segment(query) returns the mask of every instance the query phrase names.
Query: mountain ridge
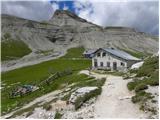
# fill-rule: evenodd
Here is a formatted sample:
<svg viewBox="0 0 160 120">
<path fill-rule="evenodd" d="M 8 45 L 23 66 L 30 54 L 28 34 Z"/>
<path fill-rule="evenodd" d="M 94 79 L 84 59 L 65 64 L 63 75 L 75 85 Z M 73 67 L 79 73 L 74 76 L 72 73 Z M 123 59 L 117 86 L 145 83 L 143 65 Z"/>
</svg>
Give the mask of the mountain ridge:
<svg viewBox="0 0 160 120">
<path fill-rule="evenodd" d="M 82 46 L 86 48 L 87 49 L 103 47 L 115 47 L 129 49 L 135 51 L 153 53 L 157 52 L 158 50 L 157 40 L 153 39 L 152 35 L 146 34 L 148 33 L 143 33 L 139 32 L 133 28 L 117 26 L 118 27 L 113 27 L 109 26 L 104 28 L 79 17 L 73 13 L 69 11 L 65 10 L 56 10 L 53 16 L 50 20 L 46 21 L 39 22 L 35 21 L 8 15 L 6 15 L 2 14 L 2 37 L 3 37 L 5 33 L 10 33 L 15 40 L 17 36 L 29 46 L 32 50 L 32 51 L 43 50 L 48 50 L 53 49 L 56 51 L 62 51 L 72 47 Z"/>
</svg>

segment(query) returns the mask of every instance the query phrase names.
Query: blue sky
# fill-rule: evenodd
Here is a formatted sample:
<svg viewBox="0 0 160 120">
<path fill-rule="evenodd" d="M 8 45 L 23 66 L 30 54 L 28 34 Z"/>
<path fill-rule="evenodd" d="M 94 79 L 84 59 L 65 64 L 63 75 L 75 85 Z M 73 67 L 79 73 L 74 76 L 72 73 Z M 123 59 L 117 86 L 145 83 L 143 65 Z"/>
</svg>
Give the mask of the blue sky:
<svg viewBox="0 0 160 120">
<path fill-rule="evenodd" d="M 103 27 L 112 26 L 120 26 L 136 28 L 139 32 L 140 31 L 152 34 L 158 35 L 159 31 L 159 9 L 158 0 L 150 0 L 148 3 L 147 0 L 126 0 L 126 2 L 115 2 L 115 0 L 108 0 L 111 2 L 107 2 L 104 0 L 76 0 L 72 1 L 58 0 L 49 0 L 27 1 L 17 1 L 11 0 L 13 1 L 3 1 L 2 3 L 2 7 L 1 12 L 7 14 L 13 15 L 24 18 L 39 21 L 47 20 L 51 19 L 54 13 L 57 9 L 68 10 L 72 11 L 80 17 L 81 17 L 89 21 L 99 25 Z"/>
<path fill-rule="evenodd" d="M 51 4 L 56 3 L 59 5 L 59 9 L 62 9 L 62 11 L 65 7 L 65 5 L 68 9 L 69 10 L 73 12 L 75 12 L 74 3 L 73 1 L 55 1 L 51 0 L 49 1 Z"/>
</svg>

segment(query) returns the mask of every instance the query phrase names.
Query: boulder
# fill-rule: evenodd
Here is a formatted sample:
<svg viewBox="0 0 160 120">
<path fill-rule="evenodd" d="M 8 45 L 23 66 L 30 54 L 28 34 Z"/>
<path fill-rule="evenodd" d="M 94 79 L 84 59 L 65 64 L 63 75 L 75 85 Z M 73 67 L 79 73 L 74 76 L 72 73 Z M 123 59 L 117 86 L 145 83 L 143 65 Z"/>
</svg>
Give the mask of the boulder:
<svg viewBox="0 0 160 120">
<path fill-rule="evenodd" d="M 77 99 L 77 98 L 82 97 L 88 93 L 90 93 L 90 92 L 95 90 L 99 88 L 97 87 L 83 87 L 76 90 L 76 91 L 71 94 L 69 101 L 69 103 L 73 103 L 74 104 Z"/>
</svg>

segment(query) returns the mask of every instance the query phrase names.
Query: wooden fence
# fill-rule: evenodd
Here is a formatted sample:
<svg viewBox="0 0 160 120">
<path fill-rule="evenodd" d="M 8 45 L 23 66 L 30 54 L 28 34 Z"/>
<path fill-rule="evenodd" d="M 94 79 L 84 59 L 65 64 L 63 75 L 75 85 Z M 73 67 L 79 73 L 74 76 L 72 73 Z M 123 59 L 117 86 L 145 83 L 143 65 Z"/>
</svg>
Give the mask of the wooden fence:
<svg viewBox="0 0 160 120">
<path fill-rule="evenodd" d="M 38 84 L 39 87 L 44 85 L 45 84 L 49 85 L 49 84 L 55 80 L 60 77 L 64 77 L 63 76 L 72 74 L 72 70 L 70 69 L 66 69 L 66 70 L 54 73 L 55 74 L 52 74 L 46 79 L 42 81 Z"/>
</svg>

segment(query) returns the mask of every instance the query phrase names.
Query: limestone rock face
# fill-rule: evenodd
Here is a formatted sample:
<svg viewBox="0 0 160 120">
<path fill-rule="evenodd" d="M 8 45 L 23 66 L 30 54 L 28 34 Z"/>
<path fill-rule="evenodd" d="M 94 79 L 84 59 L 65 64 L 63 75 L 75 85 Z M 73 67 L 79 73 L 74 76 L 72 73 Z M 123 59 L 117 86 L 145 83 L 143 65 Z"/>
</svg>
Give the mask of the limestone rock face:
<svg viewBox="0 0 160 120">
<path fill-rule="evenodd" d="M 53 49 L 56 51 L 62 51 L 72 47 L 83 46 L 87 49 L 93 49 L 103 47 L 114 47 L 133 50 L 134 51 L 138 51 L 146 53 L 154 53 L 158 52 L 158 37 L 153 36 L 145 33 L 139 32 L 131 28 L 119 27 L 111 27 L 103 28 L 99 26 L 89 22 L 68 11 L 64 10 L 57 10 L 49 21 L 38 22 L 24 19 L 12 16 L 6 15 L 2 15 L 2 38 L 5 33 L 10 33 L 12 37 L 12 38 L 21 40 L 25 42 L 33 51 L 42 50 L 49 50 Z"/>
</svg>

